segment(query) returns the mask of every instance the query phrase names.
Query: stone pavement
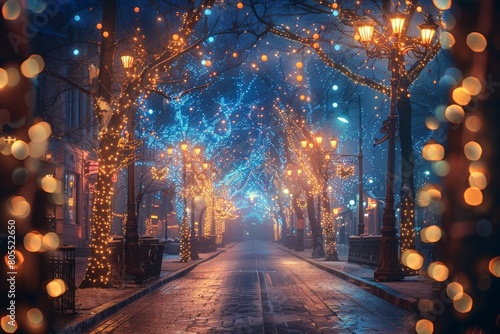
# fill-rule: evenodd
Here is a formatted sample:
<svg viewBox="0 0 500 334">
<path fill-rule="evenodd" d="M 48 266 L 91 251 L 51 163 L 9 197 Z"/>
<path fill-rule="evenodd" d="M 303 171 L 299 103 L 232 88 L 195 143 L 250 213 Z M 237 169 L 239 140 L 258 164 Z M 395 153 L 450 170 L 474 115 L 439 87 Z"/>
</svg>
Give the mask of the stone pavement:
<svg viewBox="0 0 500 334">
<path fill-rule="evenodd" d="M 432 300 L 436 299 L 437 287 L 432 279 L 425 275 L 425 271 L 420 270 L 420 276 L 410 276 L 401 281 L 393 282 L 376 282 L 373 277 L 374 269 L 376 268 L 347 262 L 347 247 L 341 247 L 346 245 L 339 245 L 338 252 L 340 261 L 326 261 L 323 259 L 316 259 L 311 256 L 312 250 L 308 249 L 301 251 L 294 251 L 276 243 L 276 246 L 317 267 L 360 287 L 373 294 L 396 306 L 411 312 L 418 312 L 418 301 L 424 299 Z"/>
<path fill-rule="evenodd" d="M 214 258 L 236 244 L 231 244 L 212 253 L 202 254 L 200 260 L 191 260 L 187 263 L 180 263 L 178 255 L 164 255 L 160 277 L 142 285 L 132 284 L 124 284 L 116 288 L 106 289 L 76 289 L 76 302 L 77 314 L 57 316 L 55 320 L 54 333 L 80 333 L 92 327 L 136 300 L 156 290 L 167 283 L 183 276 L 199 264 Z M 312 249 L 299 252 L 294 251 L 275 243 L 271 244 L 311 264 L 359 287 L 372 294 L 377 296 L 390 303 L 407 311 L 416 312 L 418 301 L 422 299 L 434 299 L 434 294 L 432 280 L 425 276 L 418 276 L 408 277 L 399 282 L 375 282 L 373 278 L 373 268 L 347 262 L 347 255 L 346 250 L 339 246 L 339 257 L 341 261 L 324 261 L 324 259 L 313 259 L 311 255 Z M 76 258 L 76 279 L 77 285 L 84 278 L 87 258 Z"/>
</svg>

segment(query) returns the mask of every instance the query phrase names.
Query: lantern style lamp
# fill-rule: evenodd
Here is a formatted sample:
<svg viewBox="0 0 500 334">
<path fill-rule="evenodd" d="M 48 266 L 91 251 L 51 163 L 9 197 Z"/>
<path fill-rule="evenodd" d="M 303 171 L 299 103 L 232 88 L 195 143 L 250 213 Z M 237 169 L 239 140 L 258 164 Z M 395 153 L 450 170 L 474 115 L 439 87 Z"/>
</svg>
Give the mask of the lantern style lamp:
<svg viewBox="0 0 500 334">
<path fill-rule="evenodd" d="M 186 141 L 182 141 L 180 145 L 181 146 L 181 150 L 185 152 L 186 151 L 187 151 L 188 146 Z"/>
<path fill-rule="evenodd" d="M 122 64 L 123 68 L 127 70 L 133 67 L 134 62 L 134 58 L 132 56 L 124 54 L 120 57 L 121 59 Z"/>
<path fill-rule="evenodd" d="M 199 146 L 195 146 L 194 148 L 194 152 L 196 156 L 199 156 L 201 153 L 201 147 Z"/>
<path fill-rule="evenodd" d="M 406 19 L 406 15 L 398 10 L 396 9 L 393 13 L 389 14 L 388 17 L 391 23 L 393 34 L 397 36 L 401 35 L 403 31 Z"/>
<path fill-rule="evenodd" d="M 304 139 L 300 141 L 300 144 L 302 148 L 306 148 L 308 143 L 307 140 Z"/>
<path fill-rule="evenodd" d="M 207 162 L 203 162 L 202 165 L 203 170 L 207 170 L 209 167 L 209 163 Z"/>
<path fill-rule="evenodd" d="M 315 139 L 316 143 L 320 146 L 321 146 L 323 138 L 322 135 L 318 134 L 319 135 L 316 135 L 314 139 Z"/>
<path fill-rule="evenodd" d="M 167 147 L 167 153 L 168 155 L 172 155 L 173 153 L 173 149 L 174 151 L 173 147 L 169 147 L 171 146 Z"/>
<path fill-rule="evenodd" d="M 334 136 L 332 136 L 329 140 L 330 143 L 330 147 L 334 150 L 335 150 L 338 144 L 338 138 L 337 138 Z"/>
<path fill-rule="evenodd" d="M 376 23 L 373 21 L 367 18 L 357 21 L 353 24 L 357 30 L 360 37 L 360 41 L 363 43 L 369 43 L 371 42 L 373 38 L 374 30 Z"/>
<path fill-rule="evenodd" d="M 430 45 L 432 41 L 438 27 L 439 27 L 438 23 L 437 25 L 429 14 L 426 19 L 422 24 L 418 25 L 418 27 L 420 30 L 421 41 L 424 46 Z"/>
</svg>

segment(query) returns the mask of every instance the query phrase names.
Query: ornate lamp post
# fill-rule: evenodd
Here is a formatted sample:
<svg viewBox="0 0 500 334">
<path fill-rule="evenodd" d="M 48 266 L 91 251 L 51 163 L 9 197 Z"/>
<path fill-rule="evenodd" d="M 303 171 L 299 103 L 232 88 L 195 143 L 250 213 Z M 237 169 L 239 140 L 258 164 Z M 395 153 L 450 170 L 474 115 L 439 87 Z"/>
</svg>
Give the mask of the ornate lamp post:
<svg viewBox="0 0 500 334">
<path fill-rule="evenodd" d="M 133 160 L 128 162 L 127 171 L 127 215 L 125 239 L 125 252 L 126 256 L 125 260 L 126 268 L 126 273 L 129 275 L 136 275 L 142 272 L 139 259 L 140 255 L 138 225 L 135 195 L 135 117 L 133 108 L 129 107 L 128 122 L 128 138 L 126 146 L 127 158 Z M 134 65 L 134 58 L 129 55 L 123 55 L 120 57 L 123 66 L 126 71 L 128 76 Z"/>
<path fill-rule="evenodd" d="M 411 52 L 415 57 L 422 58 L 428 53 L 428 47 L 432 41 L 438 26 L 429 16 L 419 27 L 421 35 L 419 41 L 406 35 L 406 15 L 396 8 L 394 12 L 387 15 L 392 29 L 392 34 L 387 36 L 375 29 L 377 25 L 373 20 L 365 19 L 353 23 L 359 35 L 359 39 L 366 51 L 367 56 L 371 58 L 388 58 L 391 73 L 390 90 L 390 107 L 388 119 L 384 130 L 387 136 L 377 143 L 388 139 L 388 155 L 387 160 L 385 204 L 383 215 L 383 221 L 379 264 L 375 270 L 374 275 L 375 280 L 382 281 L 400 280 L 405 278 L 398 259 L 398 240 L 396 234 L 396 222 L 394 204 L 395 146 L 395 133 L 398 116 L 397 111 L 398 93 L 400 82 L 401 74 L 405 72 L 405 55 Z M 376 31 L 377 38 L 373 39 Z"/>
<path fill-rule="evenodd" d="M 362 142 L 362 138 L 363 134 L 362 129 L 362 119 L 361 98 L 359 94 L 357 97 L 350 100 L 348 106 L 352 102 L 357 102 L 358 104 L 358 152 L 357 156 L 358 160 L 358 235 L 364 234 L 365 230 L 364 218 L 363 197 L 363 163 Z M 338 120 L 344 123 L 350 123 L 349 117 L 343 114 L 337 116 Z M 348 112 L 348 108 L 346 112 Z"/>
</svg>

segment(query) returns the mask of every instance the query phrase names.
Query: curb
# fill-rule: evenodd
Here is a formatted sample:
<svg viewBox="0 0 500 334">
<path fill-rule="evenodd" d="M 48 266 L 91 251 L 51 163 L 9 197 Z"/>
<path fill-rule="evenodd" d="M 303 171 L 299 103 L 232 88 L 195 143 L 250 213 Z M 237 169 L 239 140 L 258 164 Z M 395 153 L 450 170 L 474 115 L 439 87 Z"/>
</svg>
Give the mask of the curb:
<svg viewBox="0 0 500 334">
<path fill-rule="evenodd" d="M 203 259 L 199 260 L 191 265 L 177 271 L 173 272 L 169 275 L 153 282 L 148 286 L 134 294 L 115 304 L 108 307 L 104 306 L 107 304 L 101 305 L 102 310 L 98 311 L 93 315 L 83 320 L 68 327 L 54 329 L 53 333 L 68 334 L 78 334 L 93 327 L 108 317 L 112 315 L 121 309 L 127 306 L 136 300 L 149 294 L 166 284 L 182 277 L 188 273 L 193 269 L 200 264 L 208 261 L 216 257 L 222 253 L 234 247 L 237 243 L 234 243 L 225 249 L 217 252 Z"/>
<path fill-rule="evenodd" d="M 285 251 L 298 258 L 314 266 L 331 274 L 357 286 L 362 288 L 366 291 L 386 301 L 395 306 L 410 312 L 418 312 L 418 301 L 395 290 L 380 283 L 374 282 L 339 270 L 319 263 L 315 261 L 295 253 L 278 245 L 277 245 L 281 250 Z"/>
</svg>

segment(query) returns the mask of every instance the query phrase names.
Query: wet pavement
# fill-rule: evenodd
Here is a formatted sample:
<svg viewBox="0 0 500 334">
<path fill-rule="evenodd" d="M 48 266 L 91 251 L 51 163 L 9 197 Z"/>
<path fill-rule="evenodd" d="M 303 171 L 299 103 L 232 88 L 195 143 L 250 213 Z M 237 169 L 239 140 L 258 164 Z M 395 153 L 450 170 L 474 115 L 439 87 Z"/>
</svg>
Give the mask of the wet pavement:
<svg viewBox="0 0 500 334">
<path fill-rule="evenodd" d="M 142 298 L 138 299 L 103 321 L 86 333 L 268 333 L 414 333 L 416 315 L 383 300 L 359 287 L 329 273 L 272 244 L 261 241 L 247 241 L 238 244 L 218 255 L 216 259 L 198 265 L 182 277 L 166 284 Z"/>
</svg>

